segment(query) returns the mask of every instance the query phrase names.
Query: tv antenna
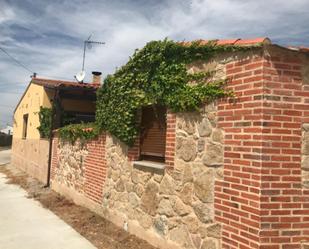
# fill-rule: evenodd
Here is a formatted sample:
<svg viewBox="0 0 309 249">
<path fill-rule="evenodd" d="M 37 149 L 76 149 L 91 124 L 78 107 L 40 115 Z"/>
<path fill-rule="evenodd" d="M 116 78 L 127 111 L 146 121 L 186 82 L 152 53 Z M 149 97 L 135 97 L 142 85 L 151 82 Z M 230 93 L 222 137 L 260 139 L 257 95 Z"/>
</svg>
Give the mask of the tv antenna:
<svg viewBox="0 0 309 249">
<path fill-rule="evenodd" d="M 82 83 L 85 76 L 85 72 L 84 68 L 85 64 L 86 50 L 86 48 L 91 49 L 93 44 L 104 45 L 105 43 L 106 42 L 102 42 L 90 40 L 92 35 L 90 35 L 87 40 L 84 41 L 83 59 L 82 68 L 82 69 L 78 74 L 74 76 L 77 81 L 81 83 Z"/>
<path fill-rule="evenodd" d="M 90 49 L 92 48 L 92 44 L 104 45 L 106 43 L 104 42 L 93 41 L 91 40 L 90 39 L 92 35 L 90 35 L 87 40 L 84 41 L 84 45 L 83 60 L 82 71 L 84 71 L 85 59 L 86 52 L 86 48 Z"/>
</svg>

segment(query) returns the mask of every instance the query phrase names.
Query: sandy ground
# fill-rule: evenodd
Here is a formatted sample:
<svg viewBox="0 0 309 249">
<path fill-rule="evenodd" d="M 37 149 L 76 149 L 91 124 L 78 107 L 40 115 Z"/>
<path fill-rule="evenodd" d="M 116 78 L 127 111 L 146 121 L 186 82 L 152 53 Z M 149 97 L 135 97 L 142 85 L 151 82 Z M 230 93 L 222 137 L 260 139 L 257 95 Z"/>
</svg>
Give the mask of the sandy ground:
<svg viewBox="0 0 309 249">
<path fill-rule="evenodd" d="M 38 202 L 33 199 L 27 198 L 27 192 L 18 186 L 6 183 L 8 180 L 5 175 L 0 173 L 0 244 L 2 249 L 43 249 L 96 249 L 93 245 L 52 212 L 46 209 Z"/>
<path fill-rule="evenodd" d="M 140 239 L 133 235 L 131 235 L 122 229 L 116 226 L 107 220 L 85 208 L 74 204 L 74 203 L 51 190 L 45 188 L 37 181 L 14 168 L 11 166 L 7 165 L 5 166 L 0 166 L 0 172 L 6 175 L 9 179 L 9 183 L 19 185 L 27 191 L 29 198 L 33 198 L 39 201 L 45 208 L 50 210 L 60 218 L 76 230 L 81 235 L 91 242 L 96 247 L 99 249 L 156 249 L 145 241 Z"/>
</svg>

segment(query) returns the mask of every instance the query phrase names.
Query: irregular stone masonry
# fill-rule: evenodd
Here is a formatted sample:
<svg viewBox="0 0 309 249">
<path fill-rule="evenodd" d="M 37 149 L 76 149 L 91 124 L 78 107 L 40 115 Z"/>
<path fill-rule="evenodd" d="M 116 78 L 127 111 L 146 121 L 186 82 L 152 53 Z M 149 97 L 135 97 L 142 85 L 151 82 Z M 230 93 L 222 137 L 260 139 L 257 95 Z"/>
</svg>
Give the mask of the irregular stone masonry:
<svg viewBox="0 0 309 249">
<path fill-rule="evenodd" d="M 85 158 L 88 153 L 88 150 L 82 146 L 79 141 L 73 145 L 69 142 L 63 142 L 58 148 L 58 160 L 59 166 L 55 170 L 55 181 L 59 182 L 60 184 L 64 184 L 80 193 L 84 193 L 85 179 L 85 167 L 84 163 Z"/>
<path fill-rule="evenodd" d="M 197 113 L 185 113 L 177 116 L 171 115 L 169 119 L 173 123 L 169 127 L 174 130 L 174 145 L 171 141 L 169 146 L 176 146 L 176 150 L 172 155 L 175 161 L 170 163 L 165 171 L 133 166 L 132 160 L 128 156 L 130 149 L 115 138 L 110 135 L 103 135 L 97 140 L 102 141 L 106 139 L 102 146 L 90 152 L 90 145 L 93 141 L 85 143 L 78 142 L 73 144 L 57 142 L 57 163 L 53 176 L 53 182 L 72 189 L 87 196 L 86 189 L 89 188 L 90 179 L 94 178 L 96 174 L 87 176 L 86 172 L 91 168 L 96 168 L 94 159 L 102 153 L 106 156 L 106 160 L 100 164 L 108 167 L 106 180 L 100 198 L 91 199 L 101 204 L 104 210 L 112 210 L 121 215 L 125 215 L 127 220 L 136 220 L 144 230 L 153 231 L 159 238 L 174 242 L 184 248 L 199 248 L 203 243 L 203 248 L 207 248 L 208 244 L 215 248 L 219 248 L 220 242 L 220 225 L 214 221 L 214 189 L 215 179 L 222 179 L 223 153 L 223 131 L 216 127 L 217 120 L 216 115 L 216 106 L 214 104 L 205 107 L 201 114 Z M 98 184 L 104 180 L 99 179 Z"/>
<path fill-rule="evenodd" d="M 302 156 L 302 181 L 303 187 L 308 189 L 309 187 L 309 123 L 304 123 L 302 127 L 302 146 L 301 150 Z"/>
<path fill-rule="evenodd" d="M 127 221 L 129 231 L 145 238 L 155 245 L 166 248 L 172 248 L 172 244 L 184 248 L 204 249 L 219 248 L 299 249 L 309 241 L 309 184 L 308 163 L 309 83 L 309 59 L 307 55 L 275 46 L 269 45 L 251 52 L 232 54 L 225 56 L 219 56 L 206 64 L 196 63 L 189 66 L 188 70 L 192 72 L 217 69 L 215 78 L 229 77 L 228 87 L 237 94 L 234 102 L 224 100 L 203 107 L 200 113 L 167 114 L 166 170 L 162 170 L 133 166 L 133 161 L 138 159 L 139 147 L 138 141 L 131 149 L 109 134 L 102 134 L 98 140 L 88 142 L 82 147 L 80 143 L 68 148 L 54 139 L 52 170 L 52 183 L 66 182 L 61 187 L 72 189 L 100 206 L 95 210 L 121 225 Z M 65 165 L 74 163 L 81 155 L 85 159 L 79 167 Z M 156 243 L 157 241 L 171 242 L 171 244 Z"/>
<path fill-rule="evenodd" d="M 137 220 L 143 228 L 152 230 L 164 238 L 175 242 L 185 248 L 199 248 L 205 239 L 215 245 L 219 245 L 220 229 L 216 229 L 217 233 L 208 236 L 206 231 L 218 225 L 214 222 L 214 182 L 217 177 L 222 177 L 223 155 L 222 140 L 213 141 L 212 130 L 216 133 L 215 138 L 223 137 L 222 131 L 216 127 L 215 120 L 211 123 L 207 116 L 216 113 L 214 104 L 209 110 L 202 115 L 189 113 L 176 116 L 176 148 L 174 168 L 164 171 L 134 167 L 127 157 L 127 148 L 120 142 L 110 136 L 107 136 L 106 148 L 107 152 L 107 164 L 109 168 L 104 190 L 103 204 L 105 209 L 114 209 L 120 213 L 126 214 L 129 220 Z M 215 163 L 208 164 L 211 157 Z"/>
<path fill-rule="evenodd" d="M 53 142 L 52 161 L 51 177 L 54 182 L 72 189 L 78 193 L 83 195 L 95 202 L 102 202 L 102 197 L 103 187 L 106 177 L 105 145 L 105 134 L 103 134 L 98 138 L 88 142 L 77 141 L 74 145 L 68 142 L 59 141 L 56 135 Z"/>
</svg>

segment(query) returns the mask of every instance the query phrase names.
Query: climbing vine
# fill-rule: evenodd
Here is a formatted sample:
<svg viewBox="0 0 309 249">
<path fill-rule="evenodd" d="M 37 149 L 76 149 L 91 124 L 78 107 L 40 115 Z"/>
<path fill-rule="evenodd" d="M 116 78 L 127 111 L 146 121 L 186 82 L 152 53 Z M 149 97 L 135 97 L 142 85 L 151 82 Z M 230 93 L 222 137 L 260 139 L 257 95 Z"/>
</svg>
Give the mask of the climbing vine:
<svg viewBox="0 0 309 249">
<path fill-rule="evenodd" d="M 37 129 L 38 129 L 40 134 L 41 138 L 49 138 L 50 136 L 52 120 L 52 110 L 53 109 L 40 106 L 40 111 L 38 112 L 40 125 Z"/>
<path fill-rule="evenodd" d="M 67 141 L 74 142 L 78 139 L 85 140 L 95 138 L 99 134 L 99 130 L 95 123 L 72 124 L 76 121 L 74 117 L 63 110 L 60 111 L 62 127 L 58 129 L 59 135 L 60 138 Z M 52 123 L 52 108 L 42 107 L 41 105 L 40 110 L 37 114 L 39 115 L 40 126 L 37 128 L 40 132 L 41 138 L 50 138 Z"/>
<path fill-rule="evenodd" d="M 132 145 L 138 133 L 139 127 L 136 121 L 137 112 L 141 107 L 156 104 L 163 105 L 175 112 L 191 111 L 198 110 L 203 103 L 209 102 L 217 99 L 231 96 L 232 93 L 224 89 L 225 80 L 208 82 L 213 72 L 188 73 L 187 65 L 195 61 L 206 61 L 220 53 L 252 49 L 252 47 L 244 47 L 229 45 L 217 45 L 213 41 L 203 45 L 199 42 L 194 42 L 189 44 L 179 43 L 166 39 L 162 41 L 153 41 L 148 43 L 145 47 L 138 51 L 137 49 L 126 65 L 117 70 L 114 75 L 109 75 L 104 81 L 103 87 L 98 90 L 97 95 L 96 118 L 96 123 L 100 128 L 108 131 L 127 144 Z"/>
<path fill-rule="evenodd" d="M 73 124 L 67 125 L 63 127 L 58 130 L 59 134 L 59 136 L 62 140 L 69 141 L 73 143 L 78 139 L 82 141 L 84 141 L 95 138 L 99 133 L 99 130 L 95 123 L 83 123 L 81 124 Z"/>
</svg>

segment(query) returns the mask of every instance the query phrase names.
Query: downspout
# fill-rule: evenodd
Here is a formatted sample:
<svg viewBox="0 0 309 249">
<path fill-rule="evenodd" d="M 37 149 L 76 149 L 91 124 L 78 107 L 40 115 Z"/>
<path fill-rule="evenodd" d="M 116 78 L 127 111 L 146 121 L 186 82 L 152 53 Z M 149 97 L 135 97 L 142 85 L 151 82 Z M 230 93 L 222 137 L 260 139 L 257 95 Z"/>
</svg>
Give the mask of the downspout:
<svg viewBox="0 0 309 249">
<path fill-rule="evenodd" d="M 50 187 L 50 180 L 51 170 L 52 154 L 53 136 L 53 132 L 54 128 L 55 118 L 57 115 L 57 110 L 56 105 L 58 104 L 57 102 L 58 100 L 59 90 L 60 89 L 56 88 L 53 99 L 51 123 L 51 126 L 49 138 L 49 153 L 48 162 L 47 177 L 47 181 L 45 186 L 43 187 L 47 188 Z"/>
</svg>

